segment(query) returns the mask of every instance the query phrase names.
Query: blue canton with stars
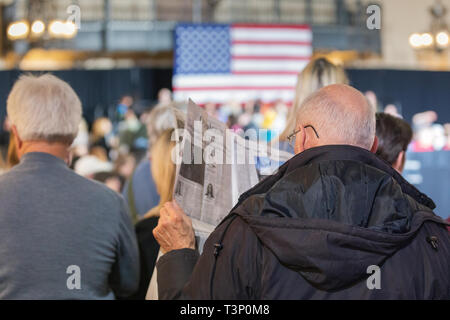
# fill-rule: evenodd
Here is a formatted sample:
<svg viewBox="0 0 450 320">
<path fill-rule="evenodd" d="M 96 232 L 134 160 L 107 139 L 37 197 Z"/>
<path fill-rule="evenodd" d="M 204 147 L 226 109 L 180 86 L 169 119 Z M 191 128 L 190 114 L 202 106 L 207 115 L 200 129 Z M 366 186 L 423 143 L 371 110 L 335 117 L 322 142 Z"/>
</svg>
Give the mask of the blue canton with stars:
<svg viewBox="0 0 450 320">
<path fill-rule="evenodd" d="M 230 73 L 231 69 L 230 36 L 230 25 L 204 24 L 177 24 L 175 31 L 175 63 L 174 74 L 207 74 Z"/>
</svg>

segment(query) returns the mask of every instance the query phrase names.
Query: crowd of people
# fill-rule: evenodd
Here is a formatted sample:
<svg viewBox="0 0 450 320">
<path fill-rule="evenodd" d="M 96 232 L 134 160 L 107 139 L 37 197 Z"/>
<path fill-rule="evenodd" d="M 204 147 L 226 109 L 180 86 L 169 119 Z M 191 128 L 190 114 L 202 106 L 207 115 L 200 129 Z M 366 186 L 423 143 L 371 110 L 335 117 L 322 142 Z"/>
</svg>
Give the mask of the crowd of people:
<svg viewBox="0 0 450 320">
<path fill-rule="evenodd" d="M 292 158 L 271 175 L 242 195 L 234 208 L 210 236 L 199 256 L 191 220 L 173 199 L 176 168 L 170 157 L 175 144 L 171 137 L 174 130 L 185 127 L 186 105 L 173 102 L 169 89 L 160 90 L 157 105 L 139 115 L 134 109 L 132 96 L 124 96 L 117 106 L 114 116 L 98 118 L 90 126 L 82 117 L 82 107 L 77 95 L 67 83 L 51 75 L 21 76 L 11 90 L 7 103 L 8 117 L 4 125 L 8 135 L 0 177 L 0 299 L 156 299 L 339 299 L 404 298 L 437 299 L 450 298 L 450 238 L 446 223 L 433 213 L 434 202 L 401 177 L 408 150 L 430 151 L 429 132 L 433 131 L 432 150 L 447 150 L 450 146 L 449 124 L 437 134 L 435 113 L 428 112 L 414 116 L 413 128 L 391 107 L 387 106 L 385 112 L 376 113 L 378 103 L 372 92 L 362 93 L 350 86 L 344 70 L 323 57 L 311 61 L 298 77 L 295 99 L 290 107 L 281 101 L 269 105 L 256 101 L 203 106 L 209 114 L 221 120 L 237 133 L 253 128 L 269 130 L 267 141 L 292 154 Z M 367 270 L 371 265 L 383 269 L 381 283 L 370 289 L 366 284 Z M 75 267 L 81 270 L 81 282 L 69 285 L 68 274 Z M 445 138 L 437 147 L 437 136 Z"/>
</svg>

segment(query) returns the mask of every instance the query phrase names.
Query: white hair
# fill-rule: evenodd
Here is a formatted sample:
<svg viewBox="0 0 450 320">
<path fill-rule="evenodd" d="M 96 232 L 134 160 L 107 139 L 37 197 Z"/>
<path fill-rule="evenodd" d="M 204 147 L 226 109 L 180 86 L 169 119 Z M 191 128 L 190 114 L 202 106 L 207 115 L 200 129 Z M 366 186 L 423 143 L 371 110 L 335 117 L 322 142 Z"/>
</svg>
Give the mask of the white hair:
<svg viewBox="0 0 450 320">
<path fill-rule="evenodd" d="M 82 110 L 81 103 L 77 95 L 68 83 L 50 74 L 45 74 L 40 76 L 26 75 L 22 75 L 15 83 L 9 95 L 7 102 L 7 113 L 12 125 L 16 126 L 19 137 L 24 141 L 41 140 L 52 142 L 58 142 L 71 143 L 77 134 L 82 114 Z"/>
<path fill-rule="evenodd" d="M 171 105 L 166 105 L 164 106 L 158 106 L 153 109 L 149 114 L 147 121 L 147 132 L 150 142 L 150 147 L 167 129 L 180 129 L 184 128 L 184 124 L 186 116 L 182 111 Z"/>
<path fill-rule="evenodd" d="M 301 122 L 304 125 L 313 125 L 320 137 L 321 143 L 330 144 L 345 144 L 357 146 L 365 149 L 370 150 L 374 142 L 376 126 L 375 110 L 361 93 L 350 86 L 340 85 L 340 93 L 331 96 L 326 90 L 319 90 L 308 97 L 301 106 L 297 115 L 297 123 Z"/>
</svg>

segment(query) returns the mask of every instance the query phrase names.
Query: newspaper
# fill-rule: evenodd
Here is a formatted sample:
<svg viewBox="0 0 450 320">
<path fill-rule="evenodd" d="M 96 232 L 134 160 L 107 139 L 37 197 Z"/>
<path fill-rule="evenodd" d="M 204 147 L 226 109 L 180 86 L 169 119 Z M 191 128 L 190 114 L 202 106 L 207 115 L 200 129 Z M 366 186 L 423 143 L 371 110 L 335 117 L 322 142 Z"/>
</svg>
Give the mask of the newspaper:
<svg viewBox="0 0 450 320">
<path fill-rule="evenodd" d="M 244 138 L 228 129 L 225 124 L 210 116 L 190 99 L 188 107 L 185 127 L 180 137 L 174 137 L 177 142 L 182 136 L 182 144 L 178 143 L 175 149 L 175 153 L 178 157 L 174 191 L 174 198 L 180 206 L 192 220 L 198 249 L 201 253 L 206 240 L 215 228 L 236 204 L 240 195 L 258 183 L 260 179 L 276 170 L 280 164 L 290 159 L 292 154 L 272 148 L 266 143 Z M 146 297 L 147 300 L 158 300 L 157 271 L 155 266 Z M 161 250 L 158 255 L 158 259 L 162 254 Z"/>
<path fill-rule="evenodd" d="M 189 100 L 185 127 L 181 149 L 182 161 L 177 167 L 174 191 L 174 198 L 192 220 L 197 239 L 198 248 L 201 252 L 207 237 L 229 212 L 237 202 L 240 195 L 258 183 L 261 177 L 269 174 L 278 168 L 280 162 L 288 161 L 292 154 L 269 148 L 267 143 L 246 139 L 228 129 L 225 124 L 209 115 L 191 100 Z"/>
</svg>

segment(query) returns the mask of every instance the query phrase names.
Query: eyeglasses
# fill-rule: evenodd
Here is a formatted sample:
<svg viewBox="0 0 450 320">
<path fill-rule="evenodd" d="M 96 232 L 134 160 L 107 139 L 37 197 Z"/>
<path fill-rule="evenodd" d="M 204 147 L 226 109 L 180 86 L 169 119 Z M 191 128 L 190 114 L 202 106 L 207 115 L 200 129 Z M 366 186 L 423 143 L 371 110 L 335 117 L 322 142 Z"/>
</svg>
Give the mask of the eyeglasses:
<svg viewBox="0 0 450 320">
<path fill-rule="evenodd" d="M 295 131 L 291 134 L 288 136 L 287 137 L 287 141 L 288 139 L 289 143 L 293 148 L 294 146 L 295 138 L 297 134 L 301 131 L 301 128 Z M 312 128 L 315 134 L 318 139 L 320 138 L 315 128 L 311 125 L 307 125 L 302 128 L 306 128 L 305 129 L 309 127 Z"/>
</svg>

